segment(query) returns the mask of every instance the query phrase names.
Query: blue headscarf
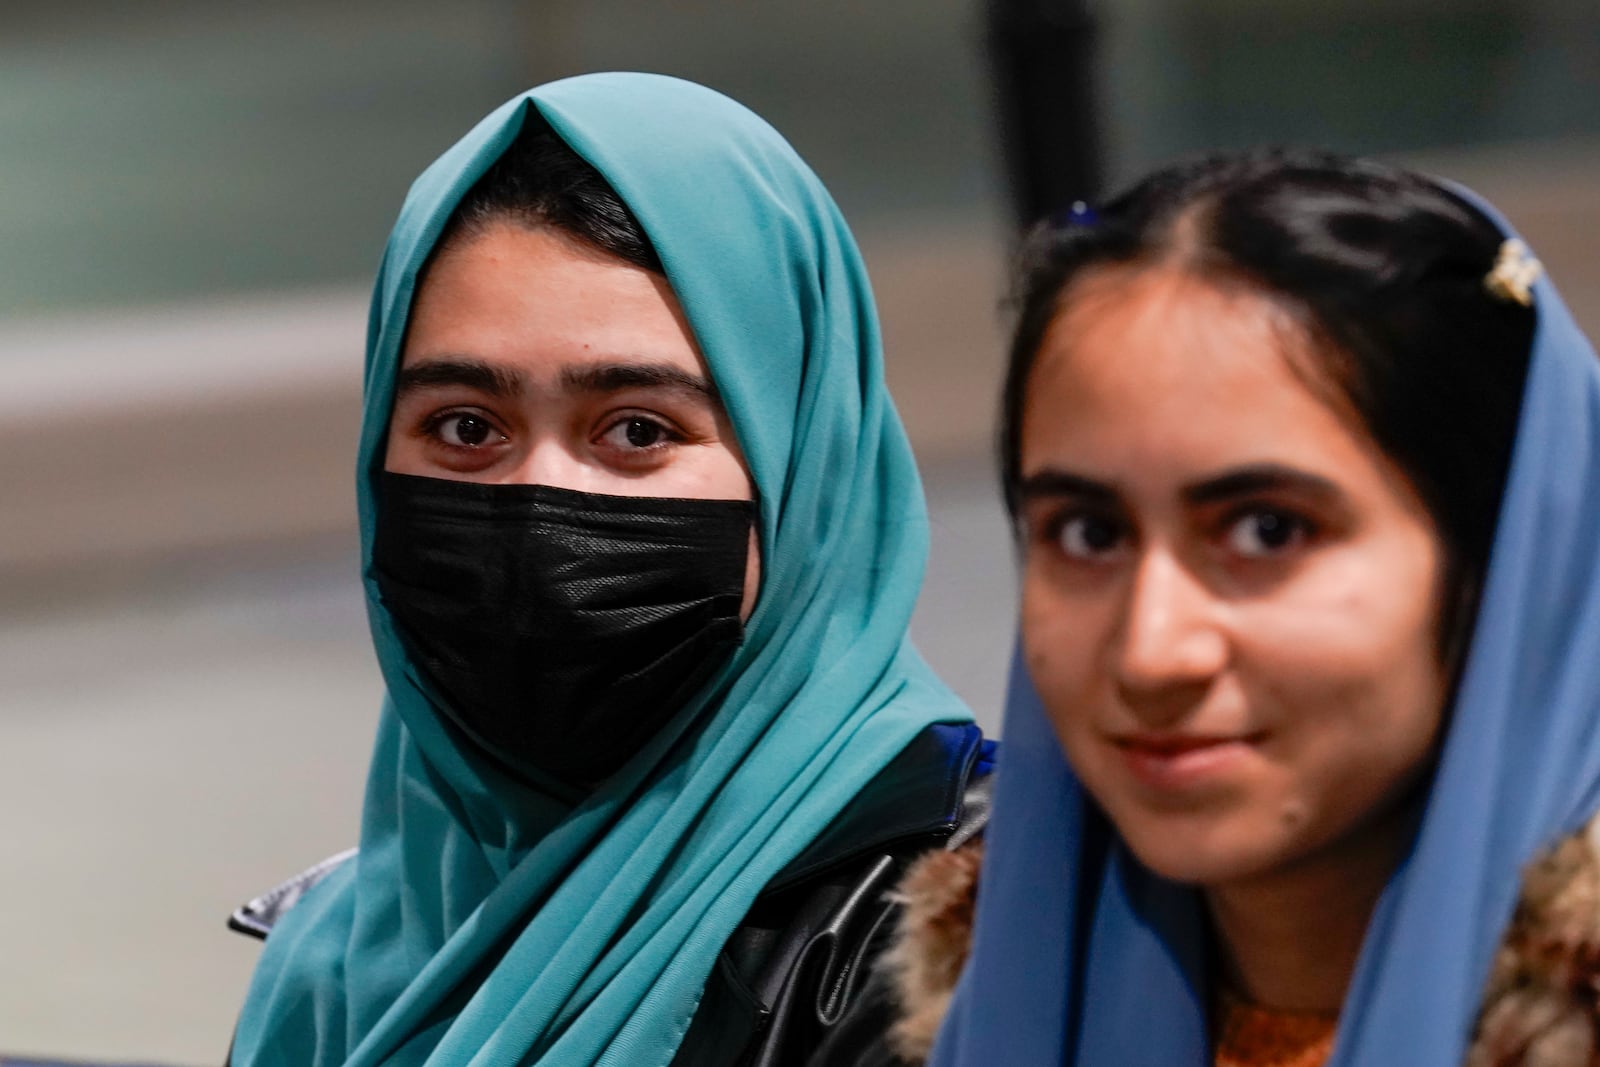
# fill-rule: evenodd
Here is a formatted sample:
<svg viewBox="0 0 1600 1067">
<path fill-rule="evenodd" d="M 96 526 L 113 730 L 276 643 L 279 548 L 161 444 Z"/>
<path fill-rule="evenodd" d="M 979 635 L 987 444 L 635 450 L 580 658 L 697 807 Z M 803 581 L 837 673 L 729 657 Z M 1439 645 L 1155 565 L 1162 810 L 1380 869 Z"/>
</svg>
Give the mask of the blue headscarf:
<svg viewBox="0 0 1600 1067">
<path fill-rule="evenodd" d="M 569 79 L 532 90 L 500 107 L 436 162 L 413 185 L 386 249 L 371 308 L 358 479 L 364 561 L 370 566 L 376 492 L 405 327 L 419 273 L 460 198 L 512 142 L 531 108 L 603 175 L 633 211 L 660 257 L 733 424 L 758 493 L 762 576 L 759 600 L 734 659 L 646 750 L 589 797 L 557 796 L 507 775 L 458 734 L 424 697 L 369 573 L 366 583 L 370 622 L 387 689 L 362 817 L 360 853 L 290 911 L 268 939 L 238 1027 L 234 1065 L 661 1065 L 673 1059 L 717 955 L 762 888 L 927 724 L 969 717 L 908 646 L 905 634 L 926 561 L 927 522 L 911 454 L 883 383 L 878 329 L 867 279 L 851 236 L 822 185 L 777 133 L 747 110 L 708 89 L 656 75 L 610 74 Z"/>
<path fill-rule="evenodd" d="M 1463 1061 L 1494 953 L 1518 898 L 1521 868 L 1543 849 L 1580 828 L 1600 804 L 1600 362 L 1548 279 L 1534 286 L 1537 325 L 1514 451 L 1472 645 L 1417 839 L 1381 895 L 1343 1006 L 1330 1067 L 1383 1064 L 1456 1067 Z M 1005 750 L 982 874 L 974 948 L 931 1059 L 933 1067 L 1066 1064 L 1070 1067 L 1209 1067 L 1204 916 L 1196 891 L 1154 877 L 1134 860 L 1074 779 L 1019 658 L 1014 664 L 1004 728 Z M 1513 232 L 1488 206 L 1465 193 L 1509 235 Z"/>
</svg>

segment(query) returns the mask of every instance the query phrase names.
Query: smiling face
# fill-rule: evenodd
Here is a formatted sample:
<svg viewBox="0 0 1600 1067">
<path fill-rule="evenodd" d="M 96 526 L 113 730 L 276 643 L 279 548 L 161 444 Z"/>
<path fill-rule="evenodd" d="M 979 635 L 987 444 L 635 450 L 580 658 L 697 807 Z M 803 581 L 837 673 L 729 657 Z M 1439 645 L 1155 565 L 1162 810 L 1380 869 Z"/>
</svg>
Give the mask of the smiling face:
<svg viewBox="0 0 1600 1067">
<path fill-rule="evenodd" d="M 1165 877 L 1212 887 L 1271 874 L 1333 852 L 1394 847 L 1381 828 L 1406 818 L 1406 795 L 1427 771 L 1439 735 L 1446 684 L 1436 645 L 1442 548 L 1431 519 L 1403 476 L 1349 417 L 1335 410 L 1290 362 L 1308 365 L 1304 335 L 1280 307 L 1243 288 L 1218 289 L 1177 269 L 1101 268 L 1075 281 L 1069 304 L 1047 330 L 1027 382 L 1020 441 L 1023 641 L 1031 674 L 1073 769 L 1141 861 Z"/>
<path fill-rule="evenodd" d="M 678 302 L 664 277 L 583 245 L 558 230 L 505 222 L 445 245 L 430 265 L 411 312 L 388 436 L 385 468 L 392 472 L 486 483 L 538 484 L 609 495 L 753 500 L 753 486 L 726 415 Z M 759 566 L 753 532 L 742 615 L 749 617 L 758 588 Z"/>
</svg>

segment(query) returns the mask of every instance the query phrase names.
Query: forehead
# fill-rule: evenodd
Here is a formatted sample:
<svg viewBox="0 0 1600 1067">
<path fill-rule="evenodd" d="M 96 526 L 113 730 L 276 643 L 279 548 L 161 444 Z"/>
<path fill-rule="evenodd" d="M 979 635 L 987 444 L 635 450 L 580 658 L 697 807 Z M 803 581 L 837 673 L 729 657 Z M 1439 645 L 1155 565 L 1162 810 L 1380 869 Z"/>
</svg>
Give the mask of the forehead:
<svg viewBox="0 0 1600 1067">
<path fill-rule="evenodd" d="M 1331 390 L 1313 384 L 1315 359 L 1304 330 L 1280 303 L 1241 284 L 1215 285 L 1182 270 L 1160 267 L 1099 269 L 1076 280 L 1042 340 L 1025 392 L 1021 444 L 1023 472 L 1045 463 L 1100 467 L 1107 476 L 1187 474 L 1247 463 L 1289 463 L 1317 470 L 1372 458 L 1376 446 L 1331 397 Z"/>
<path fill-rule="evenodd" d="M 505 222 L 448 242 L 440 249 L 426 271 L 412 307 L 402 357 L 403 366 L 432 358 L 470 356 L 538 377 L 554 374 L 572 363 L 629 360 L 664 363 L 704 376 L 706 369 L 680 305 L 664 277 L 588 247 L 556 229 Z"/>
</svg>

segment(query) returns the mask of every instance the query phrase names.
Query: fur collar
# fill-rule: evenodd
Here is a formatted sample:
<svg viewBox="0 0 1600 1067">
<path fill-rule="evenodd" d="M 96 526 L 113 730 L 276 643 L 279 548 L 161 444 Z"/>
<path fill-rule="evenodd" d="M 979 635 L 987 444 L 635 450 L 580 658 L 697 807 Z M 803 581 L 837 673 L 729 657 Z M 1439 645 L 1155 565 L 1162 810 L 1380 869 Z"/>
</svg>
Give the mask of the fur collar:
<svg viewBox="0 0 1600 1067">
<path fill-rule="evenodd" d="M 954 850 L 928 852 L 909 868 L 894 896 L 901 909 L 895 941 L 877 965 L 885 970 L 896 995 L 898 1013 L 888 1035 L 890 1046 L 901 1060 L 920 1065 L 927 1058 L 970 949 L 982 845 L 981 836 Z"/>
<path fill-rule="evenodd" d="M 1493 964 L 1466 1067 L 1583 1067 L 1597 1062 L 1597 1028 L 1600 1024 L 1600 819 L 1597 815 L 1584 830 L 1564 840 L 1526 869 L 1520 899 Z"/>
<path fill-rule="evenodd" d="M 1584 830 L 1562 841 L 1526 869 L 1520 899 L 1494 962 L 1464 1067 L 1591 1067 L 1600 1063 L 1600 819 L 1598 815 Z M 918 1065 L 926 1059 L 970 947 L 982 845 L 979 839 L 954 850 L 928 853 L 909 868 L 895 895 L 902 907 L 895 941 L 881 961 L 898 999 L 898 1013 L 889 1035 L 890 1045 L 905 1062 Z"/>
</svg>

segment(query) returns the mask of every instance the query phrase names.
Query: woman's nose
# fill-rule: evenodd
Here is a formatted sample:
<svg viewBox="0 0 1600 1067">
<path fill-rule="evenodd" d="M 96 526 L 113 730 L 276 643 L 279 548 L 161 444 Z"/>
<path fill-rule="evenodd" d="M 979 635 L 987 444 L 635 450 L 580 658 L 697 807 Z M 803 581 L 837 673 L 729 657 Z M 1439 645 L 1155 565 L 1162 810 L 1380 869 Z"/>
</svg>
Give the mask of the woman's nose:
<svg viewBox="0 0 1600 1067">
<path fill-rule="evenodd" d="M 1129 706 L 1180 709 L 1199 691 L 1203 691 L 1226 665 L 1229 653 L 1226 637 L 1217 620 L 1218 603 L 1213 593 L 1175 557 L 1164 550 L 1149 550 L 1141 557 L 1127 590 L 1121 627 L 1112 651 L 1112 671 Z"/>
<path fill-rule="evenodd" d="M 507 484 L 530 484 L 582 491 L 592 491 L 593 472 L 567 444 L 553 435 L 535 437 L 529 444 L 517 464 L 504 472 L 501 481 Z"/>
</svg>

